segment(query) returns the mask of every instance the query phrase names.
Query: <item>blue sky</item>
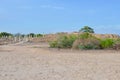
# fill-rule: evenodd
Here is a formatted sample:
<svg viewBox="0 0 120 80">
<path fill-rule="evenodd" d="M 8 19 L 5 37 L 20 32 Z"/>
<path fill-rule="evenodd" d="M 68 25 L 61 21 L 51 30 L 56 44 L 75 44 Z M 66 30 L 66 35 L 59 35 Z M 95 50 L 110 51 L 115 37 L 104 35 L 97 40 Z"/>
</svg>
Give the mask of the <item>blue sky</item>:
<svg viewBox="0 0 120 80">
<path fill-rule="evenodd" d="M 86 26 L 86 25 L 91 27 L 94 28 L 95 32 L 98 33 L 107 33 L 120 34 L 120 4 L 120 0 L 0 0 L 0 32 L 7 31 L 5 32 L 18 33 L 28 33 L 32 32 L 37 33 L 47 33 L 64 32 L 68 32 L 77 31 L 84 26 Z"/>
</svg>

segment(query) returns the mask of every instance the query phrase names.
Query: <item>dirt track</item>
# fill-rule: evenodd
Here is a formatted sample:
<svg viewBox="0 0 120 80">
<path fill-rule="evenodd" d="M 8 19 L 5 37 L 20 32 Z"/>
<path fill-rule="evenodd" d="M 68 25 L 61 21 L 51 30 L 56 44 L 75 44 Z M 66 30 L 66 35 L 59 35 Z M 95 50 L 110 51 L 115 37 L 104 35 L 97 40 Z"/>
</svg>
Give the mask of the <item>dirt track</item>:
<svg viewBox="0 0 120 80">
<path fill-rule="evenodd" d="M 18 45 L 16 46 L 11 45 L 7 46 L 1 46 L 0 49 L 0 80 L 120 80 L 120 51 L 75 51 L 59 50 L 61 51 L 56 50 L 52 50 L 41 48 L 39 46 L 35 45 Z M 39 47 L 40 48 L 35 48 L 38 47 Z"/>
</svg>

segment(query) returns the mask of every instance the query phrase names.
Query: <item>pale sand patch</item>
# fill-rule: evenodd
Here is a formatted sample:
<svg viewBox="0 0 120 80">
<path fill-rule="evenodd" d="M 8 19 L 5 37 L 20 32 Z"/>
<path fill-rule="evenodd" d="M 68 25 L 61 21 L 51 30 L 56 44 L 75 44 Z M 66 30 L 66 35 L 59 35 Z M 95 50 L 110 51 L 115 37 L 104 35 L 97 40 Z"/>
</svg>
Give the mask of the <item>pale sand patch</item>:
<svg viewBox="0 0 120 80">
<path fill-rule="evenodd" d="M 78 51 L 60 50 L 61 51 L 51 49 L 41 48 L 41 46 L 31 44 L 33 45 L 17 45 L 11 46 L 13 45 L 5 46 L 1 46 L 0 49 L 4 50 L 5 51 L 0 51 L 0 80 L 119 80 L 120 78 L 120 56 L 119 51 L 109 51 L 111 50 L 105 51 L 101 50 L 95 51 Z"/>
</svg>

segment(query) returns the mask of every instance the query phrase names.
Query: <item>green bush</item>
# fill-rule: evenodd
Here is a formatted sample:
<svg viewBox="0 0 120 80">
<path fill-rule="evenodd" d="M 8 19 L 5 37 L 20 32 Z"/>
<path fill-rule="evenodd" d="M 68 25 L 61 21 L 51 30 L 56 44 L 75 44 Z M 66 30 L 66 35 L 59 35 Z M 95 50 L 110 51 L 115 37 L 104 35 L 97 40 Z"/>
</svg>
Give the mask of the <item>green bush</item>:
<svg viewBox="0 0 120 80">
<path fill-rule="evenodd" d="M 75 35 L 67 35 L 69 36 L 65 35 L 67 36 L 62 36 L 57 39 L 57 41 L 51 42 L 50 43 L 50 47 L 55 48 L 71 48 L 73 44 L 73 43 L 77 38 L 77 36 Z"/>
<path fill-rule="evenodd" d="M 101 40 L 100 45 L 102 49 L 108 48 L 112 48 L 115 43 L 116 42 L 112 39 L 103 39 L 105 40 Z"/>
<path fill-rule="evenodd" d="M 85 39 L 93 37 L 90 33 L 85 32 L 85 33 L 80 34 L 79 37 L 81 39 Z"/>
<path fill-rule="evenodd" d="M 52 48 L 56 48 L 58 46 L 58 42 L 57 41 L 53 41 L 49 43 L 50 47 Z"/>
</svg>

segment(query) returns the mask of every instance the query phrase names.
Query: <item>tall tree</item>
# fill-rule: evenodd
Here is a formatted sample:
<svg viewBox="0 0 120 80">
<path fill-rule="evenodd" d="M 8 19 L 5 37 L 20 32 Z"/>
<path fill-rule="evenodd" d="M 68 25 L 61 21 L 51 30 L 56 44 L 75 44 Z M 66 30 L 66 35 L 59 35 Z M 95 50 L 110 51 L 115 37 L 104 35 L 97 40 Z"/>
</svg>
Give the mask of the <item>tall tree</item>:
<svg viewBox="0 0 120 80">
<path fill-rule="evenodd" d="M 91 27 L 87 26 L 85 26 L 79 30 L 79 32 L 83 32 L 94 33 L 94 31 Z"/>
</svg>

